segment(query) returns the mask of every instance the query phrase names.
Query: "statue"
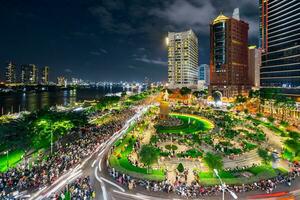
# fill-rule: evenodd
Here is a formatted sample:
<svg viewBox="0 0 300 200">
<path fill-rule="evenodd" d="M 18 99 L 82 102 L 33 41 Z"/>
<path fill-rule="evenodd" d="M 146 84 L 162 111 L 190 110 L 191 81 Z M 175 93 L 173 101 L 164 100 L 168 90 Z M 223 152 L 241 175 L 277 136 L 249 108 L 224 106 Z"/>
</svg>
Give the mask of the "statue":
<svg viewBox="0 0 300 200">
<path fill-rule="evenodd" d="M 166 88 L 164 95 L 163 94 L 163 99 L 164 101 L 168 101 L 169 99 L 169 95 L 167 90 Z"/>
</svg>

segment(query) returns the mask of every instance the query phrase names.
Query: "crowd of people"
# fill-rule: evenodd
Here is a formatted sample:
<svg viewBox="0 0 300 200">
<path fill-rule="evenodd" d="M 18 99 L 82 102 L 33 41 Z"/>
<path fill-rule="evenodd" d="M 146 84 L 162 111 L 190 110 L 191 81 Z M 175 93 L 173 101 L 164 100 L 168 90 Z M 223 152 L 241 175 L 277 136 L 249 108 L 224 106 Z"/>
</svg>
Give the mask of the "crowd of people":
<svg viewBox="0 0 300 200">
<path fill-rule="evenodd" d="M 93 190 L 91 185 L 89 176 L 84 176 L 86 177 L 79 178 L 74 181 L 66 186 L 65 188 L 58 193 L 54 194 L 51 198 L 51 199 L 56 200 L 63 199 L 82 200 L 90 200 L 95 199 L 96 195 L 94 190 Z"/>
<path fill-rule="evenodd" d="M 197 182 L 193 182 L 190 186 L 183 182 L 177 181 L 175 183 L 171 183 L 167 180 L 160 182 L 142 180 L 136 179 L 124 174 L 118 172 L 114 169 L 110 169 L 109 172 L 112 177 L 119 183 L 125 185 L 130 189 L 131 189 L 139 185 L 143 187 L 149 191 L 159 191 L 168 193 L 173 192 L 183 197 L 199 197 L 214 196 L 219 194 L 223 191 L 220 185 L 210 186 L 202 186 Z M 271 193 L 279 184 L 285 184 L 290 186 L 295 179 L 300 176 L 300 163 L 294 163 L 292 171 L 287 174 L 280 174 L 272 179 L 262 180 L 250 184 L 236 185 L 229 185 L 226 187 L 236 193 L 247 192 L 257 190 L 263 191 L 267 193 Z"/>
<path fill-rule="evenodd" d="M 21 165 L 15 168 L 11 168 L 6 172 L 0 174 L 0 198 L 10 196 L 14 192 L 20 192 L 26 190 L 30 192 L 40 188 L 51 184 L 70 169 L 81 163 L 83 159 L 87 158 L 90 155 L 98 148 L 100 144 L 108 140 L 111 136 L 114 133 L 121 129 L 124 125 L 127 119 L 134 115 L 134 111 L 131 109 L 127 109 L 114 116 L 111 121 L 100 126 L 88 125 L 85 127 L 80 129 L 80 136 L 72 141 L 59 141 L 52 154 L 42 155 L 37 158 L 30 168 Z"/>
</svg>

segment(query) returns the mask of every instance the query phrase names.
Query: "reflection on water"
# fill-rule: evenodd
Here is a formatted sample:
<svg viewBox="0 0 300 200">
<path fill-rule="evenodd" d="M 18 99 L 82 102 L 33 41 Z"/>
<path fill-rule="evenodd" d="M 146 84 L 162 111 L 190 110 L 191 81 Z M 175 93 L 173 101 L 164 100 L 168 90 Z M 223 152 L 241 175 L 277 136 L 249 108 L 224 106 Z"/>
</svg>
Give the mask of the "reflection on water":
<svg viewBox="0 0 300 200">
<path fill-rule="evenodd" d="M 2 113 L 2 108 L 4 114 L 8 113 L 16 112 L 25 110 L 30 111 L 38 110 L 42 108 L 49 107 L 56 105 L 62 105 L 67 106 L 65 105 L 71 104 L 77 101 L 89 100 L 98 99 L 102 97 L 108 93 L 115 93 L 123 91 L 127 89 L 120 87 L 98 87 L 100 88 L 84 89 L 65 90 L 55 91 L 33 92 L 22 93 L 4 94 L 0 94 L 0 107 L 1 111 L 0 116 Z"/>
</svg>

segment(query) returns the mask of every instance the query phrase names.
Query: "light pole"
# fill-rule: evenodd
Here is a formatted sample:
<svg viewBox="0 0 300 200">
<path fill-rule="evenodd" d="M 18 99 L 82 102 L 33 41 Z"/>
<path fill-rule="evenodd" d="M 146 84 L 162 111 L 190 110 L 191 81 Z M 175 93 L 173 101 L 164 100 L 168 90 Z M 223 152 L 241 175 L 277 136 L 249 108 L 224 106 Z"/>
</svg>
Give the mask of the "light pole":
<svg viewBox="0 0 300 200">
<path fill-rule="evenodd" d="M 219 170 L 215 169 L 213 170 L 215 174 L 218 178 L 221 184 L 222 194 L 222 200 L 226 199 L 225 198 L 225 190 L 227 190 L 234 199 L 238 199 L 237 195 L 232 191 L 228 189 L 225 183 L 223 182 L 218 173 L 218 171 Z"/>
<path fill-rule="evenodd" d="M 53 132 L 51 130 L 51 156 L 53 152 Z"/>
</svg>

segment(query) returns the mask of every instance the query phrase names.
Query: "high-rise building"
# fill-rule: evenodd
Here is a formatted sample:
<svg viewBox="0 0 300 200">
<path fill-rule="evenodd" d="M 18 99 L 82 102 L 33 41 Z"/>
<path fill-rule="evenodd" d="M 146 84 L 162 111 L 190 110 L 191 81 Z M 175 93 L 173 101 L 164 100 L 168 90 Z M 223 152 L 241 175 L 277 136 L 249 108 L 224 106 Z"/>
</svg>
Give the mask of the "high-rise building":
<svg viewBox="0 0 300 200">
<path fill-rule="evenodd" d="M 261 87 L 274 87 L 281 88 L 283 92 L 292 96 L 300 96 L 300 18 L 300 0 L 259 0 L 260 18 L 260 46 L 263 50 L 262 57 L 262 64 L 260 74 Z"/>
<path fill-rule="evenodd" d="M 42 84 L 47 85 L 49 84 L 49 67 L 47 66 L 45 66 L 42 71 L 41 82 Z"/>
<path fill-rule="evenodd" d="M 38 84 L 38 79 L 39 81 L 38 76 L 38 69 L 36 65 L 32 64 L 30 64 L 32 71 L 31 70 L 31 75 L 30 79 L 32 84 Z"/>
<path fill-rule="evenodd" d="M 28 65 L 21 65 L 21 83 L 26 84 L 30 84 L 30 66 Z"/>
<path fill-rule="evenodd" d="M 12 62 L 11 61 L 7 63 L 6 72 L 6 83 L 16 83 L 16 65 Z"/>
<path fill-rule="evenodd" d="M 248 77 L 250 86 L 255 88 L 259 88 L 260 84 L 260 76 L 261 58 L 261 50 L 260 48 L 256 48 L 256 46 L 249 46 L 248 51 Z"/>
<path fill-rule="evenodd" d="M 22 65 L 21 68 L 21 82 L 24 84 L 37 84 L 38 82 L 38 70 L 36 66 L 37 65 L 31 64 L 25 64 L 27 65 Z"/>
<path fill-rule="evenodd" d="M 64 76 L 61 76 L 57 77 L 57 86 L 65 86 L 66 87 L 67 80 L 66 80 Z"/>
<path fill-rule="evenodd" d="M 200 81 L 204 81 L 204 83 L 207 87 L 209 85 L 210 79 L 209 81 L 210 73 L 209 65 L 205 64 L 201 64 L 199 67 L 199 79 Z"/>
<path fill-rule="evenodd" d="M 168 50 L 168 82 L 170 86 L 174 88 L 187 87 L 197 87 L 198 75 L 198 40 L 195 34 L 192 30 L 189 30 L 185 32 L 169 32 L 167 40 Z"/>
<path fill-rule="evenodd" d="M 239 12 L 237 8 L 234 13 L 234 17 L 228 17 L 221 14 L 215 19 L 214 19 L 210 25 L 210 84 L 209 91 L 212 96 L 215 93 L 222 93 L 222 95 L 226 97 L 230 97 L 234 96 L 238 94 L 242 94 L 246 93 L 249 89 L 248 76 L 248 33 L 249 25 L 245 22 L 239 19 Z"/>
</svg>

